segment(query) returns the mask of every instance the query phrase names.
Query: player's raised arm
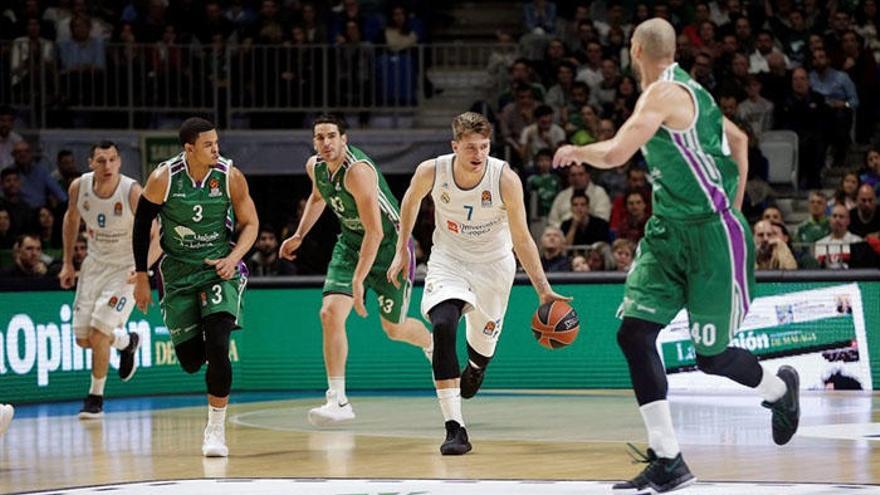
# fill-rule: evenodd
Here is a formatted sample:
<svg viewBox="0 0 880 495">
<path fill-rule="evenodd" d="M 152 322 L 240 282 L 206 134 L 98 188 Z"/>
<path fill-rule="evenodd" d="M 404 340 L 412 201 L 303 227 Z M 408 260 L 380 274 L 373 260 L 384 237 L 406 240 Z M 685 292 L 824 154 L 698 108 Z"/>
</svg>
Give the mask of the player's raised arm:
<svg viewBox="0 0 880 495">
<path fill-rule="evenodd" d="M 519 177 L 508 167 L 504 167 L 500 183 L 502 199 L 508 212 L 508 222 L 514 250 L 537 293 L 542 304 L 556 300 L 569 301 L 570 297 L 561 296 L 553 291 L 543 269 L 537 247 L 529 232 L 522 185 Z"/>
<path fill-rule="evenodd" d="M 317 188 L 314 177 L 314 168 L 316 161 L 316 157 L 312 156 L 308 161 L 306 165 L 306 171 L 312 182 L 312 190 L 306 202 L 300 222 L 295 233 L 288 238 L 284 240 L 280 248 L 280 256 L 285 259 L 292 260 L 296 257 L 295 252 L 300 246 L 303 239 L 308 233 L 320 217 L 324 210 L 326 203 Z"/>
<path fill-rule="evenodd" d="M 226 257 L 213 260 L 205 260 L 208 264 L 214 266 L 217 273 L 223 280 L 228 280 L 235 276 L 239 262 L 252 247 L 257 237 L 259 229 L 259 222 L 255 206 L 250 196 L 247 182 L 243 174 L 236 168 L 230 166 L 229 175 L 229 195 L 236 219 L 239 232 L 235 246 Z"/>
<path fill-rule="evenodd" d="M 145 314 L 152 301 L 148 275 L 150 242 L 153 223 L 166 199 L 170 178 L 169 167 L 159 167 L 151 173 L 138 202 L 135 212 L 134 226 L 132 236 L 132 245 L 135 261 L 135 286 L 134 295 L 137 307 Z"/>
<path fill-rule="evenodd" d="M 621 127 L 612 139 L 585 146 L 566 145 L 559 148 L 554 157 L 553 163 L 554 167 L 568 166 L 574 163 L 587 163 L 597 168 L 608 169 L 623 165 L 654 135 L 667 118 L 674 105 L 693 105 L 684 101 L 690 101 L 690 97 L 683 88 L 674 83 L 666 82 L 658 82 L 648 87 L 637 103 L 634 112 Z"/>
<path fill-rule="evenodd" d="M 365 162 L 359 162 L 349 167 L 344 178 L 346 188 L 351 194 L 355 201 L 360 221 L 364 229 L 364 236 L 360 247 L 358 259 L 352 279 L 352 294 L 355 312 L 362 317 L 366 317 L 367 313 L 364 304 L 364 281 L 372 268 L 384 236 L 378 196 L 378 178 L 375 170 Z"/>
<path fill-rule="evenodd" d="M 77 277 L 73 264 L 73 254 L 74 246 L 79 228 L 81 217 L 77 205 L 79 190 L 80 178 L 75 178 L 69 186 L 68 194 L 69 202 L 63 220 L 62 234 L 63 248 L 63 263 L 62 268 L 58 276 L 61 288 L 67 289 L 72 288 Z"/>
<path fill-rule="evenodd" d="M 409 261 L 408 243 L 414 227 L 421 203 L 424 197 L 429 194 L 433 186 L 435 173 L 435 160 L 428 160 L 423 162 L 417 167 L 410 184 L 405 194 L 401 205 L 400 226 L 395 256 L 387 272 L 387 279 L 398 288 L 400 283 L 398 276 L 401 272 L 404 278 L 408 277 Z"/>
<path fill-rule="evenodd" d="M 725 117 L 723 117 L 723 130 L 731 149 L 731 155 L 737 166 L 739 173 L 738 184 L 736 194 L 733 205 L 736 209 L 741 210 L 744 197 L 748 171 L 748 135 Z"/>
</svg>

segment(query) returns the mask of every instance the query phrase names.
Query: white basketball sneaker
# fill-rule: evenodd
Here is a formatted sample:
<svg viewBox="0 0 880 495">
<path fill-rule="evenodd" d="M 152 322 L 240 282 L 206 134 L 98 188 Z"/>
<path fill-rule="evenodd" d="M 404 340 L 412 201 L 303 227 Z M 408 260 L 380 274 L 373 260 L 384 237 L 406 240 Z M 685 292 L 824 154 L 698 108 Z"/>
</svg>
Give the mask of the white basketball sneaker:
<svg viewBox="0 0 880 495">
<path fill-rule="evenodd" d="M 2 404 L 0 407 L 0 436 L 2 436 L 8 429 L 13 418 L 14 414 L 14 410 L 13 406 L 6 404 Z"/>
<path fill-rule="evenodd" d="M 228 449 L 225 440 L 225 426 L 222 424 L 216 425 L 208 424 L 205 430 L 202 450 L 204 457 L 228 457 Z"/>
<path fill-rule="evenodd" d="M 356 417 L 351 405 L 347 400 L 344 404 L 340 404 L 335 393 L 328 390 L 326 394 L 327 403 L 319 407 L 311 409 L 308 414 L 308 421 L 315 426 L 326 426 L 352 420 Z"/>
</svg>

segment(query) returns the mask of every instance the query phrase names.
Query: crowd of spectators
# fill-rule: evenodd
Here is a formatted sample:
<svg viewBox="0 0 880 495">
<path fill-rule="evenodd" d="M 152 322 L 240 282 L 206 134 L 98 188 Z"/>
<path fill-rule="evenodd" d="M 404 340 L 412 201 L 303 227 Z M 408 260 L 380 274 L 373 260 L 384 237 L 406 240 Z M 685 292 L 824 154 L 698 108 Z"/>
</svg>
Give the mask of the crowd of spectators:
<svg viewBox="0 0 880 495">
<path fill-rule="evenodd" d="M 112 113 L 75 113 L 67 110 L 76 106 L 203 108 L 223 104 L 228 98 L 238 105 L 266 108 L 324 105 L 324 95 L 331 106 L 409 105 L 415 101 L 417 53 L 410 49 L 426 40 L 426 29 L 421 15 L 430 15 L 429 3 L 404 0 L 377 2 L 350 0 L 323 2 L 268 0 L 211 0 L 181 1 L 159 0 L 97 1 L 75 0 L 15 0 L 0 8 L 0 73 L 9 70 L 11 77 L 0 77 L 0 91 L 7 103 L 30 104 L 35 102 L 47 106 L 47 121 L 32 124 L 56 127 L 79 126 L 102 127 L 128 125 L 127 121 Z M 157 124 L 141 116 L 136 126 L 147 127 Z M 327 67 L 319 45 L 330 46 Z"/>
<path fill-rule="evenodd" d="M 635 24 L 654 15 L 669 20 L 678 31 L 676 62 L 713 95 L 723 114 L 750 135 L 749 173 L 744 212 L 754 224 L 759 268 L 843 268 L 849 266 L 851 246 L 856 246 L 855 266 L 874 266 L 880 249 L 877 239 L 878 226 L 869 200 L 876 202 L 880 152 L 871 148 L 861 169 L 852 166 L 853 150 L 877 143 L 879 35 L 880 18 L 875 1 L 829 2 L 782 0 L 743 2 L 738 0 L 637 2 L 631 11 L 614 1 L 561 2 L 534 0 L 523 3 L 523 21 L 517 54 L 510 56 L 507 72 L 490 65 L 494 94 L 479 107 L 489 110 L 498 123 L 498 144 L 507 160 L 521 173 L 530 200 L 533 231 L 544 253 L 547 270 L 613 269 L 617 264 L 610 243 L 624 239 L 637 244 L 651 211 L 651 197 L 644 160 L 639 154 L 619 170 L 601 172 L 581 165 L 558 172 L 549 169 L 549 158 L 562 143 L 586 144 L 609 139 L 632 113 L 641 89 L 629 61 L 628 41 Z M 810 219 L 791 237 L 776 205 L 779 194 L 768 182 L 769 163 L 759 145 L 767 131 L 792 130 L 799 136 L 798 187 L 811 191 L 810 204 L 823 202 L 821 216 L 816 205 L 810 207 Z M 839 192 L 823 190 L 825 176 L 844 176 Z M 780 219 L 766 220 L 767 212 L 778 212 Z M 499 42 L 509 37 L 509 33 L 499 33 Z M 774 247 L 786 243 L 789 252 Z"/>
<path fill-rule="evenodd" d="M 628 58 L 628 41 L 634 25 L 651 16 L 666 17 L 678 30 L 677 63 L 714 95 L 724 115 L 748 132 L 750 168 L 743 211 L 753 224 L 758 269 L 842 268 L 878 265 L 880 221 L 876 203 L 880 182 L 880 149 L 876 140 L 880 16 L 875 0 L 829 2 L 782 0 L 744 3 L 737 0 L 690 2 L 679 0 L 639 3 L 630 11 L 617 2 L 601 0 L 556 5 L 553 1 L 536 0 L 523 3 L 523 24 L 515 53 L 493 58 L 488 69 L 495 82 L 493 95 L 479 105 L 496 124 L 495 155 L 503 156 L 522 177 L 528 203 L 530 225 L 548 271 L 627 271 L 652 210 L 650 176 L 639 153 L 622 168 L 601 172 L 583 164 L 554 171 L 550 165 L 554 151 L 563 143 L 587 144 L 610 139 L 632 112 L 641 90 Z M 362 10 L 358 0 L 344 0 L 326 8 L 311 3 L 274 1 L 126 2 L 111 8 L 81 0 L 61 1 L 47 9 L 39 2 L 31 0 L 0 14 L 1 33 L 29 36 L 35 32 L 53 44 L 129 39 L 159 44 L 155 56 L 174 61 L 173 42 L 185 41 L 195 46 L 235 46 L 240 50 L 255 44 L 349 43 L 354 39 L 405 47 L 424 39 L 423 27 L 411 13 L 418 5 L 395 4 L 385 17 Z M 52 174 L 47 164 L 35 162 L 30 144 L 14 131 L 12 111 L 0 108 L 0 166 L 2 173 L 0 207 L 0 249 L 12 254 L 0 259 L 0 268 L 16 274 L 51 274 L 68 184 L 82 171 L 69 152 L 59 152 Z M 764 134 L 776 130 L 792 130 L 799 136 L 801 188 L 811 191 L 807 200 L 808 217 L 801 223 L 786 221 L 779 194 L 767 181 L 769 164 L 759 145 Z M 248 262 L 253 273 L 264 276 L 321 273 L 322 236 L 293 263 L 277 259 L 277 244 L 295 228 L 299 212 L 278 231 L 265 224 Z M 414 230 L 421 267 L 432 249 L 433 206 L 426 200 Z M 853 167 L 853 144 L 867 151 L 862 162 Z M 27 57 L 39 57 L 46 45 L 31 43 Z M 515 44 L 514 33 L 498 32 L 500 44 Z M 825 177 L 840 176 L 839 186 L 829 189 Z M 88 58 L 87 45 L 81 45 L 80 62 Z M 279 77 L 298 77 L 279 69 Z M 185 22 L 200 15 L 204 23 Z M 77 19 L 90 19 L 89 29 Z M 31 255 L 38 243 L 39 256 Z"/>
</svg>

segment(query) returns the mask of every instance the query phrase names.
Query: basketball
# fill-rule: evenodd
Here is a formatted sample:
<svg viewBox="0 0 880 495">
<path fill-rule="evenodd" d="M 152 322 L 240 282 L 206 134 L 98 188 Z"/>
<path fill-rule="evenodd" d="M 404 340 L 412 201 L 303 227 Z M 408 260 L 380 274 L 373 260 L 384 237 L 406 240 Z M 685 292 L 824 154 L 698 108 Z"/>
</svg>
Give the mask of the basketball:
<svg viewBox="0 0 880 495">
<path fill-rule="evenodd" d="M 536 311 L 532 319 L 532 331 L 539 344 L 549 349 L 556 349 L 568 346 L 576 339 L 579 331 L 580 325 L 577 313 L 569 304 L 563 301 L 554 301 L 549 303 L 542 304 Z"/>
</svg>

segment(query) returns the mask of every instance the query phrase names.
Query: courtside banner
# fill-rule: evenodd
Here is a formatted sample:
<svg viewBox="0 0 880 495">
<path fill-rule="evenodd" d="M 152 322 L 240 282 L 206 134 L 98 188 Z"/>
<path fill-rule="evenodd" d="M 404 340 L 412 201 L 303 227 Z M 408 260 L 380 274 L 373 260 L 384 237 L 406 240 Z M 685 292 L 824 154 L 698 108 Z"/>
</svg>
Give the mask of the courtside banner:
<svg viewBox="0 0 880 495">
<path fill-rule="evenodd" d="M 880 380 L 876 359 L 880 354 L 880 282 L 839 283 L 794 281 L 761 283 L 742 330 L 735 335 L 732 344 L 752 350 L 771 371 L 785 361 L 800 370 L 803 388 L 873 388 Z M 554 286 L 559 293 L 574 297 L 572 304 L 582 320 L 579 338 L 565 349 L 549 350 L 539 346 L 529 326 L 538 302 L 531 285 L 514 285 L 498 348 L 485 382 L 485 388 L 520 389 L 630 388 L 628 370 L 615 338 L 620 322 L 615 316 L 624 291 L 621 283 L 565 283 Z M 73 291 L 0 292 L 0 403 L 82 399 L 88 391 L 91 353 L 77 347 L 71 326 Z M 320 286 L 297 288 L 249 288 L 244 297 L 245 329 L 233 333 L 230 354 L 234 372 L 233 390 L 323 390 L 326 386 L 319 315 L 322 296 Z M 352 313 L 346 322 L 349 345 L 347 385 L 354 390 L 432 389 L 430 365 L 419 348 L 389 340 L 381 329 L 375 297 L 368 292 L 366 319 Z M 111 368 L 106 390 L 107 397 L 204 392 L 204 368 L 192 376 L 181 370 L 156 304 L 146 316 L 135 309 L 125 329 L 140 333 L 142 344 L 137 356 L 139 368 L 131 382 L 121 384 L 115 372 L 119 353 L 111 350 Z M 660 346 L 674 388 L 738 387 L 693 371 L 694 357 L 686 316 L 682 314 L 662 335 Z M 457 331 L 460 362 L 466 356 L 464 320 Z M 414 288 L 410 315 L 416 317 L 422 287 Z"/>
<path fill-rule="evenodd" d="M 731 345 L 752 351 L 772 371 L 782 364 L 792 365 L 799 371 L 802 388 L 811 389 L 873 389 L 862 294 L 858 283 L 852 283 L 816 289 L 796 291 L 780 295 L 759 297 L 754 300 L 739 331 L 732 336 Z M 690 324 L 686 312 L 682 311 L 671 324 L 661 331 L 658 346 L 669 374 L 670 387 L 690 389 L 734 389 L 742 387 L 729 380 L 705 374 L 696 369 L 693 341 L 717 339 L 714 329 Z"/>
</svg>

